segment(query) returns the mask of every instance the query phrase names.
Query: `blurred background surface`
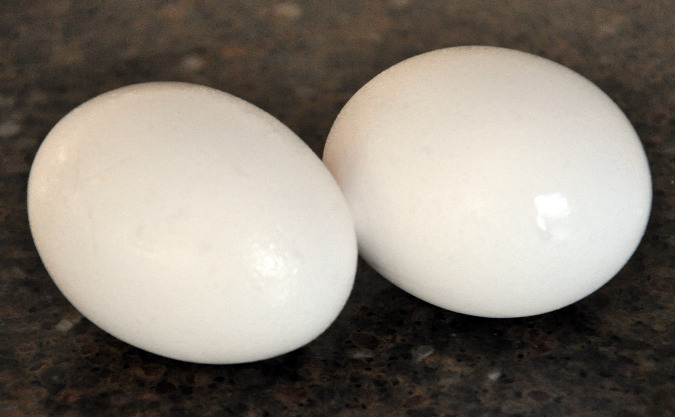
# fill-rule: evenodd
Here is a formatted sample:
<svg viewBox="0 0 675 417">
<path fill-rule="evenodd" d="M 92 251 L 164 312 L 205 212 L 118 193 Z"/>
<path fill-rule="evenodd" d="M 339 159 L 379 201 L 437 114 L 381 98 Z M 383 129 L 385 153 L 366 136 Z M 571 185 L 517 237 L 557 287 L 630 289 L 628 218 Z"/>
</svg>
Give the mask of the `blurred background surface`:
<svg viewBox="0 0 675 417">
<path fill-rule="evenodd" d="M 675 2 L 668 0 L 443 1 L 439 0 L 321 1 L 261 1 L 5 0 L 0 3 L 0 416 L 409 416 L 413 417 L 544 416 L 671 416 L 675 414 L 675 146 L 673 135 L 675 104 Z M 42 266 L 31 239 L 26 217 L 26 182 L 34 153 L 52 126 L 75 106 L 105 91 L 137 82 L 165 80 L 194 82 L 227 91 L 253 103 L 280 119 L 320 155 L 332 122 L 345 102 L 374 75 L 405 58 L 438 48 L 473 44 L 503 46 L 536 54 L 566 65 L 593 81 L 618 103 L 635 127 L 645 147 L 653 174 L 654 196 L 652 216 L 642 244 L 625 268 L 600 291 L 565 309 L 541 316 L 508 320 L 479 319 L 442 310 L 405 294 L 361 263 L 352 297 L 334 325 L 312 344 L 281 357 L 262 362 L 232 366 L 208 366 L 178 362 L 143 352 L 111 337 L 85 319 L 62 297 Z"/>
</svg>

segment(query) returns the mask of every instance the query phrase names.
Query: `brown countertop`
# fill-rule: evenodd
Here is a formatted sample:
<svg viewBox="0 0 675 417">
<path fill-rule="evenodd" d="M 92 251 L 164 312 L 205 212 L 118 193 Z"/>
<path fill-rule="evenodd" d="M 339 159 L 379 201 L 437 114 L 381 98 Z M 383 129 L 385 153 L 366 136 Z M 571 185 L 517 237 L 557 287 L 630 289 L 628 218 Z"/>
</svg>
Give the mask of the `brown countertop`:
<svg viewBox="0 0 675 417">
<path fill-rule="evenodd" d="M 675 106 L 675 3 L 671 0 L 586 0 L 452 2 L 437 0 L 325 1 L 251 1 L 5 0 L 0 3 L 0 416 L 409 416 L 413 417 L 546 416 L 675 416 L 675 140 L 673 133 Z M 496 45 L 535 53 L 571 67 L 597 84 L 622 107 L 643 141 L 653 171 L 654 199 L 651 219 L 644 240 L 626 267 L 598 292 L 571 306 L 542 316 L 505 320 L 474 318 L 438 309 L 397 289 L 364 264 L 360 265 L 353 294 L 339 318 L 329 330 L 311 344 L 289 354 L 262 362 L 231 366 L 194 365 L 154 356 L 114 339 L 82 317 L 59 292 L 47 274 L 32 243 L 26 216 L 26 180 L 35 151 L 51 127 L 75 106 L 100 93 L 135 82 L 162 80 L 189 81 L 214 87 L 249 100 L 287 124 L 319 154 L 335 115 L 354 92 L 380 71 L 408 57 L 437 48 L 470 44 Z"/>
</svg>

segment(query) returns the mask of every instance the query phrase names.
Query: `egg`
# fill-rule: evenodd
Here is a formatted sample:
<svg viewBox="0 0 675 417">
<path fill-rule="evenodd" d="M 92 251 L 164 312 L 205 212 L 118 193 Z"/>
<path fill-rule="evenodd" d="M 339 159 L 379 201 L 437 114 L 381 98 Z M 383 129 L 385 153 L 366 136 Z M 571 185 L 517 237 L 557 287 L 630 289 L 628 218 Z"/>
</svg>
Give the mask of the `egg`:
<svg viewBox="0 0 675 417">
<path fill-rule="evenodd" d="M 637 134 L 618 106 L 596 86 L 574 71 L 548 60 L 519 51 L 483 46 L 468 46 L 436 50 L 406 60 L 380 73 L 356 93 L 342 109 L 330 131 L 322 158 L 338 182 L 352 211 L 361 255 L 376 271 L 407 292 L 434 305 L 460 313 L 486 317 L 516 317 L 536 315 L 562 308 L 591 294 L 615 276 L 637 248 L 645 230 L 651 208 L 651 178 L 646 156 Z"/>
<path fill-rule="evenodd" d="M 250 362 L 281 355 L 307 344 L 327 329 L 344 307 L 353 285 L 357 256 L 356 238 L 349 210 L 334 180 L 317 155 L 282 123 L 253 105 L 221 91 L 193 84 L 161 82 L 133 85 L 109 92 L 82 104 L 59 121 L 41 145 L 32 166 L 28 184 L 28 214 L 34 242 L 48 272 L 68 300 L 89 320 L 122 341 L 156 354 L 184 361 L 219 364 Z"/>
</svg>

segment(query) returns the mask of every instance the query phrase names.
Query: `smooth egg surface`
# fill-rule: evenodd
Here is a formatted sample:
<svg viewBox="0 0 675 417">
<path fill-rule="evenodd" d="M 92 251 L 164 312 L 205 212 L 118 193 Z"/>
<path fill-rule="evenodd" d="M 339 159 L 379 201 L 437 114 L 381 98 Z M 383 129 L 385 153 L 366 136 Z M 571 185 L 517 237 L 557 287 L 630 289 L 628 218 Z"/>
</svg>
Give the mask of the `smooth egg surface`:
<svg viewBox="0 0 675 417">
<path fill-rule="evenodd" d="M 63 118 L 48 135 L 38 151 L 29 176 L 28 208 L 31 231 L 43 263 L 60 290 L 84 316 L 112 335 L 136 347 L 174 359 L 205 363 L 238 363 L 265 359 L 297 349 L 320 335 L 340 313 L 352 289 L 357 259 L 356 239 L 349 210 L 334 179 L 316 155 L 282 123 L 255 106 L 229 94 L 194 84 L 161 82 L 134 85 L 111 91 L 82 104 Z"/>
<path fill-rule="evenodd" d="M 651 207 L 651 176 L 642 144 L 629 121 L 616 104 L 594 84 L 572 70 L 551 61 L 522 52 L 495 47 L 471 46 L 442 49 L 410 58 L 384 71 L 359 90 L 342 109 L 330 132 L 322 158 L 338 182 L 352 210 L 361 254 L 373 268 L 399 287 L 428 302 L 452 311 L 486 317 L 512 317 L 536 315 L 558 309 L 589 295 L 611 279 L 629 259 L 643 237 Z"/>
</svg>

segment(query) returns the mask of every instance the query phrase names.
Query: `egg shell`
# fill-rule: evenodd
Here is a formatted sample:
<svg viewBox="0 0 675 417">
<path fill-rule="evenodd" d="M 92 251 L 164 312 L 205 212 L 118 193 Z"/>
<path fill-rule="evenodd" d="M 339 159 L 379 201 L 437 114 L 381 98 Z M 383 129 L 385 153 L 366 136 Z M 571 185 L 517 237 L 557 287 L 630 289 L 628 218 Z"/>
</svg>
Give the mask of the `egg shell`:
<svg viewBox="0 0 675 417">
<path fill-rule="evenodd" d="M 636 132 L 618 106 L 593 83 L 562 65 L 527 53 L 495 47 L 469 46 L 441 49 L 410 58 L 381 73 L 359 90 L 342 109 L 328 136 L 323 158 L 338 182 L 352 210 L 361 254 L 370 265 L 397 286 L 428 302 L 453 311 L 485 317 L 513 317 L 534 315 L 562 308 L 594 292 L 614 276 L 628 260 L 643 236 L 651 208 L 651 179 L 647 159 Z"/>
<path fill-rule="evenodd" d="M 294 133 L 262 109 L 226 93 L 194 84 L 161 82 L 134 85 L 111 91 L 86 102 L 65 116 L 51 131 L 39 149 L 31 169 L 28 188 L 28 211 L 32 234 L 45 267 L 61 291 L 83 315 L 110 334 L 141 349 L 175 359 L 205 363 L 238 363 L 265 359 L 294 350 L 319 336 L 340 313 L 352 289 L 357 259 L 356 239 L 349 210 L 332 176 L 318 158 Z"/>
</svg>

